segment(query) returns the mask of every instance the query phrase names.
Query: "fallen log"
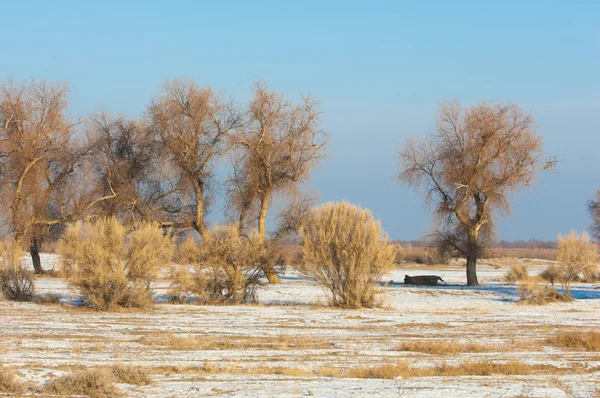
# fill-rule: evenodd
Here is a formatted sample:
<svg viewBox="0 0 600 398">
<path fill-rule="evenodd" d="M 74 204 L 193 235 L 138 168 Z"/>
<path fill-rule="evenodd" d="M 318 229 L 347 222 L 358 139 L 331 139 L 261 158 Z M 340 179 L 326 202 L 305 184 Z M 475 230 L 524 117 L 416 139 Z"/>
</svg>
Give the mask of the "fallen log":
<svg viewBox="0 0 600 398">
<path fill-rule="evenodd" d="M 405 284 L 416 285 L 420 285 L 433 286 L 438 284 L 438 281 L 445 283 L 440 276 L 433 275 L 429 275 L 411 276 L 405 275 L 404 282 Z"/>
</svg>

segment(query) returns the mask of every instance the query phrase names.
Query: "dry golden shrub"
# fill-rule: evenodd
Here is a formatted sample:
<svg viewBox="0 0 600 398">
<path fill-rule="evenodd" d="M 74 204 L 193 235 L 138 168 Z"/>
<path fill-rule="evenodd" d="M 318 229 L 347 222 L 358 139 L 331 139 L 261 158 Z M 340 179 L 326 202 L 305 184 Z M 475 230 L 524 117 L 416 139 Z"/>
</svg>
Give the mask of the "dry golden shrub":
<svg viewBox="0 0 600 398">
<path fill-rule="evenodd" d="M 572 331 L 570 332 L 562 332 L 548 338 L 547 343 L 556 347 L 595 352 L 600 352 L 600 332 L 591 331 L 589 332 L 584 332 Z"/>
<path fill-rule="evenodd" d="M 148 385 L 152 384 L 152 379 L 147 373 L 144 368 L 137 367 L 120 364 L 109 367 L 111 372 L 118 382 L 127 384 L 138 385 Z"/>
<path fill-rule="evenodd" d="M 557 259 L 560 265 L 560 280 L 564 288 L 570 292 L 570 284 L 574 281 L 578 281 L 582 273 L 585 280 L 595 280 L 598 275 L 598 247 L 590 240 L 589 236 L 585 231 L 580 235 L 573 231 L 565 236 L 559 234 L 557 248 L 558 252 Z"/>
<path fill-rule="evenodd" d="M 255 235 L 246 238 L 239 235 L 239 229 L 236 224 L 215 226 L 205 237 L 200 245 L 189 238 L 182 243 L 179 249 L 179 258 L 189 267 L 173 267 L 171 275 L 171 294 L 181 299 L 195 300 L 201 304 L 248 303 L 257 301 L 257 289 L 260 285 L 260 278 L 265 264 L 276 261 L 274 252 Z"/>
<path fill-rule="evenodd" d="M 519 303 L 531 305 L 543 305 L 556 302 L 567 302 L 572 301 L 571 293 L 562 294 L 556 290 L 553 286 L 544 285 L 540 285 L 535 282 L 520 282 L 518 289 L 518 294 L 521 299 Z"/>
<path fill-rule="evenodd" d="M 527 264 L 518 263 L 512 265 L 507 273 L 503 279 L 507 282 L 511 282 L 524 281 L 529 279 L 528 268 Z"/>
<path fill-rule="evenodd" d="M 4 369 L 0 365 L 0 393 L 4 393 L 15 394 L 23 393 L 26 389 L 24 383 L 19 382 L 12 373 Z"/>
<path fill-rule="evenodd" d="M 559 281 L 560 279 L 561 272 L 559 266 L 555 265 L 556 264 L 551 264 L 541 273 L 540 273 L 539 277 L 549 282 L 554 286 L 555 282 Z"/>
<path fill-rule="evenodd" d="M 143 307 L 152 303 L 151 282 L 157 278 L 161 269 L 170 263 L 174 250 L 174 242 L 168 234 L 164 234 L 156 223 L 142 223 L 130 233 L 116 218 L 104 218 L 89 222 L 78 222 L 69 226 L 66 230 L 57 247 L 57 251 L 61 256 L 64 274 L 70 284 L 79 290 L 93 308 L 107 310 L 120 306 Z"/>
<path fill-rule="evenodd" d="M 62 376 L 50 381 L 45 388 L 45 392 L 62 396 L 84 395 L 93 398 L 119 397 L 123 396 L 122 392 L 115 384 L 115 379 L 112 373 L 109 369 L 101 368 L 99 369 L 93 369 L 81 370 Z"/>
<path fill-rule="evenodd" d="M 338 203 L 328 203 L 314 209 L 302 228 L 301 236 L 303 244 L 303 261 L 302 272 L 316 280 L 329 295 L 330 304 L 334 306 L 361 307 L 372 307 L 376 305 L 377 282 L 392 269 L 395 255 L 395 249 L 382 229 L 380 222 L 375 220 L 371 212 L 346 202 Z"/>
<path fill-rule="evenodd" d="M 21 259 L 23 251 L 20 245 L 12 239 L 8 239 L 0 242 L 0 291 L 7 299 L 15 301 L 32 301 L 34 293 L 34 274 L 22 266 Z"/>
</svg>

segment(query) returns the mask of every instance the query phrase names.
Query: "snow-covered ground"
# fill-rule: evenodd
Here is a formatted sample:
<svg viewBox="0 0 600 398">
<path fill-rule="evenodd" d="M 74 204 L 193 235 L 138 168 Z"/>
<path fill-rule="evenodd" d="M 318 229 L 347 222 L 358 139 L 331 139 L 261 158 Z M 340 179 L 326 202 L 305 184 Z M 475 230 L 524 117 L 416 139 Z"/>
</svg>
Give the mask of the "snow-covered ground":
<svg viewBox="0 0 600 398">
<path fill-rule="evenodd" d="M 156 369 L 151 386 L 118 385 L 130 396 L 177 397 L 181 396 L 250 397 L 397 397 L 476 397 L 600 397 L 600 353 L 562 350 L 545 344 L 545 340 L 558 331 L 600 330 L 600 289 L 594 285 L 575 285 L 575 302 L 536 307 L 516 304 L 515 286 L 500 281 L 508 269 L 479 266 L 480 288 L 464 287 L 464 268 L 453 266 L 433 268 L 408 266 L 393 272 L 383 289 L 384 307 L 379 309 L 348 310 L 325 307 L 325 296 L 318 286 L 291 270 L 284 274 L 281 285 L 268 285 L 260 290 L 260 305 L 230 306 L 209 306 L 158 304 L 151 311 L 137 312 L 100 313 L 67 305 L 0 302 L 0 362 L 23 378 L 39 384 L 74 367 L 123 363 Z M 350 369 L 359 365 L 374 366 L 406 360 L 416 367 L 431 367 L 442 363 L 455 364 L 464 361 L 519 361 L 529 364 L 544 364 L 571 370 L 544 374 L 505 376 L 416 377 L 389 379 L 361 379 L 318 376 L 310 372 L 322 368 Z M 398 345 L 407 341 L 475 342 L 495 348 L 488 352 L 439 355 L 397 350 Z M 42 278 L 37 280 L 37 292 L 73 299 L 77 296 L 62 279 Z M 404 275 L 435 274 L 443 278 L 448 286 L 432 287 L 409 287 L 402 283 Z M 253 367 L 299 369 L 305 371 L 299 376 L 263 373 L 244 374 L 238 370 Z M 252 345 L 248 342 L 261 340 L 302 341 L 302 348 Z M 178 340 L 191 339 L 206 345 L 147 344 L 148 340 L 166 338 Z M 46 270 L 57 260 L 53 255 L 43 255 Z M 223 340 L 234 341 L 231 346 L 209 345 Z M 203 367 L 221 370 L 206 373 L 193 371 Z M 165 294 L 166 282 L 158 285 L 158 295 Z M 532 275 L 542 270 L 544 266 L 532 264 Z"/>
</svg>

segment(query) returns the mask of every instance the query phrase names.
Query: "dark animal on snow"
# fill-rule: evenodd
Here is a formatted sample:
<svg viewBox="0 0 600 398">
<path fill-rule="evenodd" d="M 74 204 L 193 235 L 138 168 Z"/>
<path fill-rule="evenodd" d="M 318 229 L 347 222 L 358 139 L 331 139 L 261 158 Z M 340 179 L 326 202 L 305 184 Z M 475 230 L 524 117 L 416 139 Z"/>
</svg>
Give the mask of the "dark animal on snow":
<svg viewBox="0 0 600 398">
<path fill-rule="evenodd" d="M 404 282 L 405 284 L 416 285 L 421 285 L 434 286 L 438 284 L 438 281 L 445 283 L 440 276 L 433 275 L 429 275 L 411 276 L 405 275 Z"/>
</svg>

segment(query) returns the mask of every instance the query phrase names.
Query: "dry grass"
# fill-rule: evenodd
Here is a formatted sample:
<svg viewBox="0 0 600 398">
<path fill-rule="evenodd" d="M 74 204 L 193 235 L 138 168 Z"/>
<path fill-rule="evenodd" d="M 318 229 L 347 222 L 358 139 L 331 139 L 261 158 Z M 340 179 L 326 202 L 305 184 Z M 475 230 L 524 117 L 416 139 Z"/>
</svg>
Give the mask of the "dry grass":
<svg viewBox="0 0 600 398">
<path fill-rule="evenodd" d="M 110 366 L 109 370 L 118 382 L 127 384 L 138 385 L 148 385 L 152 384 L 152 380 L 145 369 L 140 367 L 136 367 L 120 364 Z"/>
<path fill-rule="evenodd" d="M 310 349 L 330 349 L 334 348 L 334 344 L 326 340 L 303 336 L 297 337 L 286 335 L 284 334 L 270 337 L 258 336 L 225 336 L 218 338 L 214 338 L 203 336 L 195 336 L 191 335 L 179 336 L 169 332 L 168 333 L 152 334 L 146 335 L 140 338 L 138 342 L 145 345 L 156 346 L 163 346 L 180 350 L 222 350 L 245 349 L 283 350 Z"/>
<path fill-rule="evenodd" d="M 360 365 L 356 367 L 340 372 L 338 377 L 363 378 L 393 379 L 397 377 L 424 377 L 447 376 L 479 376 L 502 375 L 519 375 L 559 373 L 565 371 L 551 366 L 537 365 L 531 365 L 516 361 L 498 363 L 490 361 L 476 362 L 464 362 L 454 365 L 450 365 L 445 362 L 442 362 L 433 367 L 413 367 L 406 361 L 400 361 L 394 364 L 389 363 L 372 367 Z"/>
<path fill-rule="evenodd" d="M 578 350 L 583 350 L 593 352 L 600 352 L 600 332 L 591 331 L 589 332 L 584 332 L 572 331 L 570 332 L 562 332 L 548 338 L 546 342 L 551 345 L 557 347 Z"/>
<path fill-rule="evenodd" d="M 361 365 L 349 368 L 326 366 L 317 369 L 313 369 L 289 366 L 245 366 L 234 363 L 221 364 L 217 366 L 207 363 L 202 366 L 194 367 L 161 366 L 148 368 L 148 372 L 167 375 L 180 374 L 196 374 L 200 375 L 217 374 L 246 375 L 280 375 L 296 377 L 302 377 L 313 376 L 339 378 L 356 378 L 393 379 L 399 377 L 433 377 L 444 376 L 448 377 L 463 376 L 519 375 L 540 374 L 544 375 L 583 372 L 590 373 L 597 370 L 566 368 L 559 368 L 549 365 L 532 365 L 516 361 L 503 362 L 483 361 L 478 362 L 468 361 L 452 364 L 440 362 L 430 367 L 413 367 L 409 361 L 399 361 L 395 363 L 386 363 L 375 366 L 369 366 Z"/>
<path fill-rule="evenodd" d="M 495 351 L 499 351 L 503 348 L 497 345 L 484 345 L 472 342 L 468 343 L 460 343 L 452 341 L 447 342 L 431 341 L 408 341 L 399 345 L 395 350 L 399 351 L 420 352 L 435 355 L 442 355 L 462 353 L 474 353 Z"/>
<path fill-rule="evenodd" d="M 115 384 L 115 378 L 109 369 L 101 368 L 96 369 L 89 369 L 76 371 L 57 378 L 49 382 L 44 391 L 48 393 L 66 396 L 79 395 L 83 395 L 92 398 L 119 397 L 123 395 L 121 391 Z"/>
<path fill-rule="evenodd" d="M 0 393 L 4 393 L 17 394 L 23 393 L 26 389 L 25 385 L 17 380 L 14 375 L 10 372 L 0 367 Z"/>
<path fill-rule="evenodd" d="M 24 268 L 21 263 L 21 258 L 23 255 L 23 251 L 19 243 L 11 239 L 0 241 L 0 292 L 8 299 L 14 301 L 31 301 L 34 294 L 34 273 Z"/>
</svg>

